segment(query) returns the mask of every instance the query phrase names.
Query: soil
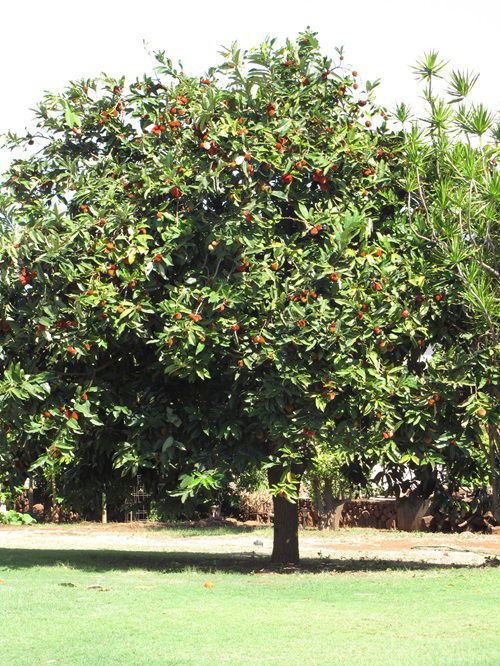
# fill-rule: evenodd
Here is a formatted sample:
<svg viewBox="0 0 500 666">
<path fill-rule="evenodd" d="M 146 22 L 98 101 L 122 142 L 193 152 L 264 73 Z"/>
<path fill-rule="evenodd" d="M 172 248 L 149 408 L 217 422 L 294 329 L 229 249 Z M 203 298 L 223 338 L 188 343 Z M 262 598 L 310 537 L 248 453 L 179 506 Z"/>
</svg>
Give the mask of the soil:
<svg viewBox="0 0 500 666">
<path fill-rule="evenodd" d="M 233 526 L 234 533 L 213 534 L 214 523 L 205 526 L 213 529 L 206 535 L 199 535 L 200 527 L 189 523 L 180 531 L 149 523 L 131 523 L 102 525 L 94 523 L 81 523 L 72 525 L 0 526 L 0 548 L 18 548 L 41 549 L 146 551 L 163 553 L 167 551 L 241 555 L 270 555 L 272 548 L 272 530 L 246 525 Z M 336 531 L 310 529 L 300 530 L 300 548 L 302 557 L 341 560 L 372 560 L 433 564 L 441 566 L 479 566 L 495 557 L 500 558 L 500 539 L 497 535 L 418 533 L 414 535 L 390 530 L 344 528 Z M 189 535 L 189 527 L 198 527 L 193 535 Z"/>
</svg>

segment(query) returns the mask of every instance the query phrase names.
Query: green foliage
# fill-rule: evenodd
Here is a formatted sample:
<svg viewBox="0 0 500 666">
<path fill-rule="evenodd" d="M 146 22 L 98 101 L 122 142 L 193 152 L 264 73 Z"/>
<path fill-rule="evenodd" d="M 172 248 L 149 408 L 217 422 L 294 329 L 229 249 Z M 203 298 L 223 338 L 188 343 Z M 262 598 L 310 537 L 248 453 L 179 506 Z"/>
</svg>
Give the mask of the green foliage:
<svg viewBox="0 0 500 666">
<path fill-rule="evenodd" d="M 0 523 L 6 524 L 17 525 L 27 525 L 38 522 L 30 515 L 25 513 L 21 513 L 14 510 L 9 510 L 4 513 L 0 512 Z"/>
<path fill-rule="evenodd" d="M 403 127 L 407 175 L 399 184 L 406 190 L 408 223 L 414 236 L 425 244 L 429 268 L 426 275 L 434 300 L 438 299 L 443 312 L 442 323 L 447 329 L 438 328 L 431 342 L 433 353 L 426 370 L 427 380 L 434 389 L 432 412 L 436 420 L 448 410 L 455 410 L 462 429 L 451 439 L 445 436 L 440 423 L 429 424 L 429 436 L 435 447 L 443 451 L 447 449 L 445 475 L 450 491 L 465 482 L 477 484 L 490 482 L 494 489 L 494 502 L 498 509 L 500 456 L 499 425 L 498 329 L 500 318 L 498 293 L 499 263 L 498 259 L 500 198 L 498 166 L 499 144 L 494 132 L 497 117 L 481 105 L 469 105 L 464 101 L 477 79 L 477 75 L 453 71 L 447 84 L 451 100 L 428 94 L 427 129 L 417 126 Z M 424 65 L 419 65 L 420 77 L 426 79 L 428 92 L 435 78 L 444 76 L 443 67 L 429 64 L 424 78 Z M 421 420 L 421 415 L 407 411 L 409 421 Z M 437 54 L 433 54 L 432 62 L 437 64 Z"/>
<path fill-rule="evenodd" d="M 159 52 L 156 73 L 130 84 L 106 78 L 71 83 L 62 95 L 47 94 L 37 111 L 37 129 L 26 137 L 7 136 L 10 148 L 35 143 L 36 153 L 28 160 L 15 160 L 6 176 L 0 207 L 4 229 L 0 242 L 0 473 L 15 469 L 20 477 L 33 465 L 46 467 L 50 474 L 91 480 L 97 487 L 141 472 L 148 484 L 182 497 L 218 492 L 224 480 L 249 468 L 284 470 L 273 492 L 295 493 L 298 472 L 315 457 L 318 444 L 343 453 L 346 473 L 361 484 L 376 461 L 402 470 L 407 463 L 433 470 L 454 456 L 454 447 L 469 460 L 476 423 L 457 411 L 449 384 L 443 387 L 437 370 L 468 348 L 475 330 L 450 296 L 462 294 L 464 280 L 455 276 L 465 257 L 484 259 L 473 232 L 466 247 L 460 235 L 477 213 L 491 235 L 498 187 L 485 165 L 494 153 L 453 146 L 444 135 L 453 113 L 435 97 L 430 85 L 443 68 L 433 53 L 418 68 L 427 83 L 431 112 L 427 130 L 415 128 L 394 133 L 387 125 L 388 114 L 373 101 L 377 80 L 361 88 L 348 68 L 320 53 L 315 34 L 308 32 L 279 48 L 273 39 L 245 53 L 234 43 L 202 79 L 188 77 Z M 468 112 L 459 107 L 454 120 L 471 123 L 479 135 L 491 122 L 479 107 Z M 489 317 L 488 283 L 477 279 L 467 298 L 480 301 L 483 320 Z M 473 179 L 456 169 L 454 149 Z M 423 356 L 429 343 L 436 352 L 426 363 Z M 430 241 L 425 233 L 430 221 L 435 225 Z M 471 382 L 467 372 L 452 381 Z"/>
</svg>

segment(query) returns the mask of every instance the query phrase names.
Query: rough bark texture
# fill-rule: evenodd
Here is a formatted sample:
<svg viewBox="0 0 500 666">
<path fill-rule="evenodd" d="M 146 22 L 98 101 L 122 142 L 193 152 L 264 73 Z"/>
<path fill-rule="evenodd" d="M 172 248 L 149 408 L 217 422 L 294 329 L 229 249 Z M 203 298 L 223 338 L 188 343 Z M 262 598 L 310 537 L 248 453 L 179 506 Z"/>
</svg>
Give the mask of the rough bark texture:
<svg viewBox="0 0 500 666">
<path fill-rule="evenodd" d="M 271 562 L 282 563 L 295 563 L 299 561 L 298 524 L 298 506 L 297 502 L 290 502 L 280 496 L 273 496 L 274 522 L 274 531 L 273 550 L 271 558 Z M 268 474 L 269 484 L 274 485 L 280 481 L 283 471 L 281 468 L 270 468 Z"/>
<path fill-rule="evenodd" d="M 332 477 L 326 477 L 324 481 L 324 497 L 325 517 L 326 527 L 330 529 L 335 529 L 335 512 L 337 504 L 333 497 L 333 481 Z"/>
<path fill-rule="evenodd" d="M 33 478 L 31 475 L 29 478 L 28 499 L 28 511 L 30 515 L 32 515 L 34 502 L 33 495 L 34 497 L 34 487 Z"/>
<path fill-rule="evenodd" d="M 500 437 L 499 428 L 493 424 L 490 424 L 488 430 L 489 442 L 490 481 L 492 489 L 492 511 L 496 522 L 500 524 L 500 467 L 499 463 L 500 453 Z"/>
<path fill-rule="evenodd" d="M 318 514 L 318 527 L 320 530 L 324 528 L 323 519 L 323 515 L 325 510 L 321 488 L 321 483 L 319 477 L 315 476 L 313 479 L 313 491 L 314 505 Z"/>
<path fill-rule="evenodd" d="M 396 503 L 396 515 L 397 529 L 404 531 L 419 531 L 421 519 L 428 514 L 430 508 L 432 503 L 431 499 L 423 499 L 420 497 L 412 495 L 413 496 L 399 498 Z"/>
<path fill-rule="evenodd" d="M 488 428 L 489 450 L 490 475 L 492 490 L 492 509 L 493 515 L 497 523 L 500 524 L 500 430 L 499 426 L 493 423 L 489 423 Z M 494 387 L 494 394 L 497 400 L 500 399 L 500 391 L 498 387 Z"/>
</svg>

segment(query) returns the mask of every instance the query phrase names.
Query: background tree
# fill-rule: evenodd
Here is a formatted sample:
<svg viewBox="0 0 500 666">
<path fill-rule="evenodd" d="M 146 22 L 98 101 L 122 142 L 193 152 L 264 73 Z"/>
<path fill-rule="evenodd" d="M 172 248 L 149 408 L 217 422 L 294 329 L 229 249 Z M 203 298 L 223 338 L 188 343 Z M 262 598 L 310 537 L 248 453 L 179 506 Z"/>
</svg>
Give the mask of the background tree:
<svg viewBox="0 0 500 666">
<path fill-rule="evenodd" d="M 427 112 L 423 123 L 414 122 L 407 107 L 401 105 L 396 113 L 403 126 L 404 156 L 407 167 L 401 184 L 407 193 L 407 212 L 410 229 L 429 257 L 429 270 L 423 275 L 430 299 L 438 301 L 442 310 L 441 325 L 430 342 L 432 351 L 425 374 L 429 383 L 428 395 L 435 390 L 426 419 L 420 417 L 420 424 L 427 420 L 436 447 L 441 448 L 447 471 L 446 480 L 450 491 L 456 490 L 461 483 L 474 479 L 476 483 L 488 479 L 493 489 L 492 500 L 496 520 L 500 523 L 500 451 L 498 401 L 498 327 L 499 319 L 498 290 L 499 266 L 498 261 L 500 190 L 498 166 L 500 127 L 497 117 L 481 105 L 469 104 L 465 101 L 479 75 L 454 70 L 443 80 L 446 64 L 435 51 L 425 55 L 415 68 L 416 76 L 423 81 Z M 454 410 L 456 430 L 452 431 L 448 414 Z"/>
</svg>

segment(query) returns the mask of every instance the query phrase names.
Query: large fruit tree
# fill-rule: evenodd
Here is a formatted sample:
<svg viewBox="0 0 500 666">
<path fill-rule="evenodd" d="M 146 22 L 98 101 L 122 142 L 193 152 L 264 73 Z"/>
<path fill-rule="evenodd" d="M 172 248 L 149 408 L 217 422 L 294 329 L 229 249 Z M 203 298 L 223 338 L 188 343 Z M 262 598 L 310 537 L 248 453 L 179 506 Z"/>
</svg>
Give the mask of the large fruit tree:
<svg viewBox="0 0 500 666">
<path fill-rule="evenodd" d="M 394 148 L 402 140 L 387 127 L 387 114 L 373 101 L 373 83 L 362 84 L 339 50 L 333 60 L 321 54 L 314 34 L 308 32 L 278 48 L 272 39 L 246 53 L 234 46 L 224 51 L 223 63 L 199 78 L 188 77 L 160 53 L 156 74 L 131 83 L 105 79 L 74 82 L 60 95 L 47 95 L 37 111 L 37 127 L 26 137 L 9 137 L 11 146 L 29 145 L 30 157 L 14 160 L 3 185 L 0 270 L 0 367 L 2 371 L 0 465 L 24 472 L 32 464 L 86 465 L 105 480 L 116 468 L 126 474 L 148 469 L 166 488 L 185 496 L 222 484 L 226 474 L 251 467 L 267 468 L 275 506 L 274 561 L 298 560 L 296 487 L 320 444 L 343 449 L 360 475 L 378 459 L 426 461 L 427 436 L 403 417 L 421 398 L 425 364 L 421 358 L 443 305 L 425 287 L 426 245 L 411 233 L 392 179 L 403 166 Z"/>
</svg>

